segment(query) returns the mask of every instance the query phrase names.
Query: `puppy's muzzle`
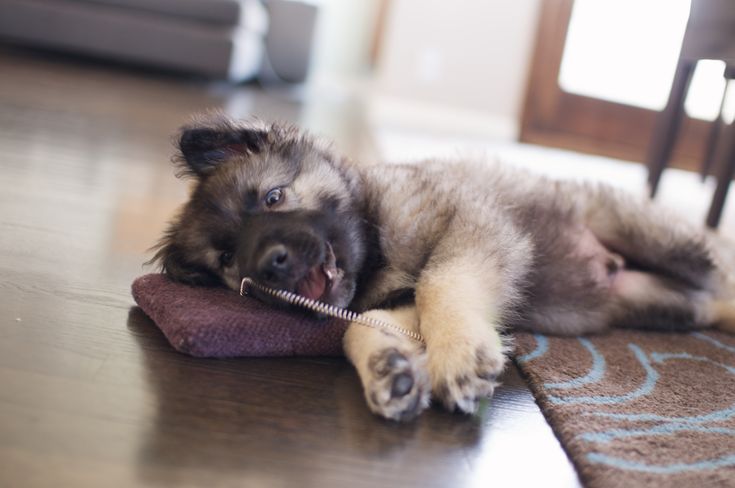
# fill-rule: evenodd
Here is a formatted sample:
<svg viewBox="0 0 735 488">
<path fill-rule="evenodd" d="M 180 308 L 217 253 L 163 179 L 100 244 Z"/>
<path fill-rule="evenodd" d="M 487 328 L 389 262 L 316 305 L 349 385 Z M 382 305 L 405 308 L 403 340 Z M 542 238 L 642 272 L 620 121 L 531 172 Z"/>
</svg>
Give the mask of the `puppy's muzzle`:
<svg viewBox="0 0 735 488">
<path fill-rule="evenodd" d="M 328 261 L 331 251 L 318 216 L 300 212 L 271 212 L 271 213 L 249 216 L 243 230 L 237 253 L 237 259 L 241 275 L 240 279 L 248 277 L 273 288 L 299 292 L 299 288 L 308 294 L 320 294 L 325 292 L 329 280 L 323 277 L 322 265 Z"/>
</svg>

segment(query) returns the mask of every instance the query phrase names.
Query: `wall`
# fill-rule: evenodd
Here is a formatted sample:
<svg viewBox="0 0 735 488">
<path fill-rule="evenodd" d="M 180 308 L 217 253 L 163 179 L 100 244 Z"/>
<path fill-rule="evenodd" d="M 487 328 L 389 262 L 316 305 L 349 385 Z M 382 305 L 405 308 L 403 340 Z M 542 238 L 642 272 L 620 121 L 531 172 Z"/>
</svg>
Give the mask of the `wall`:
<svg viewBox="0 0 735 488">
<path fill-rule="evenodd" d="M 439 129 L 443 120 L 457 130 L 485 133 L 504 138 L 513 138 L 517 136 L 526 83 L 526 77 L 532 52 L 540 0 L 392 0 L 376 76 L 377 91 L 386 97 L 377 109 L 383 118 L 401 119 L 404 124 L 424 124 Z"/>
<path fill-rule="evenodd" d="M 315 31 L 314 44 L 314 55 L 311 68 L 313 77 L 320 78 L 338 77 L 353 78 L 365 76 L 369 69 L 369 57 L 377 12 L 377 1 L 371 0 L 309 0 L 319 6 L 319 14 Z"/>
</svg>

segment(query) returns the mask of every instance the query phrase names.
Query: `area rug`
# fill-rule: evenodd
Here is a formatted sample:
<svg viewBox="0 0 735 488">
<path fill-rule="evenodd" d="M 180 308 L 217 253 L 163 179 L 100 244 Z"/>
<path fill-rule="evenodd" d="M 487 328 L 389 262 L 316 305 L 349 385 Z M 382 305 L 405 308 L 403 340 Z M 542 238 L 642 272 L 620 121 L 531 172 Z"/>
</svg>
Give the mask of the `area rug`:
<svg viewBox="0 0 735 488">
<path fill-rule="evenodd" d="M 651 486 L 676 487 L 735 486 L 735 337 L 713 331 L 678 334 L 620 330 L 610 334 L 582 338 L 563 338 L 526 334 L 516 334 L 516 361 L 529 382 L 536 399 L 575 466 L 584 485 L 594 488 Z"/>
</svg>

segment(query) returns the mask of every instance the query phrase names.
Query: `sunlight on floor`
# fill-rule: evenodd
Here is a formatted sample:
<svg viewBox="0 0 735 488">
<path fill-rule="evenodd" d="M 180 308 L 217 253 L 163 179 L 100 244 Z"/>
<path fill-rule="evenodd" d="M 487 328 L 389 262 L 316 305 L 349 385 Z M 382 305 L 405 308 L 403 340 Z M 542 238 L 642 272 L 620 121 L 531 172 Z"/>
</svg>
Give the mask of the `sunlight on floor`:
<svg viewBox="0 0 735 488">
<path fill-rule="evenodd" d="M 432 157 L 445 158 L 461 157 L 494 159 L 556 178 L 568 178 L 603 182 L 623 188 L 635 194 L 644 195 L 646 191 L 646 168 L 641 164 L 569 151 L 511 142 L 499 142 L 476 138 L 443 138 L 412 132 L 392 130 L 375 130 L 375 139 L 380 153 L 386 161 L 403 162 Z M 692 222 L 703 223 L 715 188 L 715 181 L 711 177 L 702 182 L 698 174 L 675 169 L 667 169 L 660 184 L 657 202 L 675 210 Z M 720 226 L 720 231 L 727 236 L 735 236 L 735 198 L 730 198 L 727 203 Z"/>
</svg>

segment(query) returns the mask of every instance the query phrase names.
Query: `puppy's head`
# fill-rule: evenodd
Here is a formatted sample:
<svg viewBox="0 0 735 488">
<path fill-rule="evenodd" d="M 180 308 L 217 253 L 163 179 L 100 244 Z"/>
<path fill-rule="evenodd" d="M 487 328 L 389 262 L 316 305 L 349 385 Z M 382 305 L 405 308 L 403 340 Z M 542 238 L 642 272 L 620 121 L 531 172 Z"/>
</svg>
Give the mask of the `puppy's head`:
<svg viewBox="0 0 735 488">
<path fill-rule="evenodd" d="M 361 198 L 358 176 L 347 161 L 333 154 L 327 146 L 290 126 L 265 124 L 258 122 L 237 122 L 217 114 L 198 119 L 181 130 L 177 143 L 180 174 L 194 179 L 194 187 L 190 197 L 161 240 L 154 259 L 173 280 L 195 285 L 223 285 L 238 290 L 241 279 L 246 276 L 271 287 L 284 289 L 340 306 L 346 306 L 354 295 L 357 275 L 364 261 L 363 224 L 359 214 Z"/>
</svg>

